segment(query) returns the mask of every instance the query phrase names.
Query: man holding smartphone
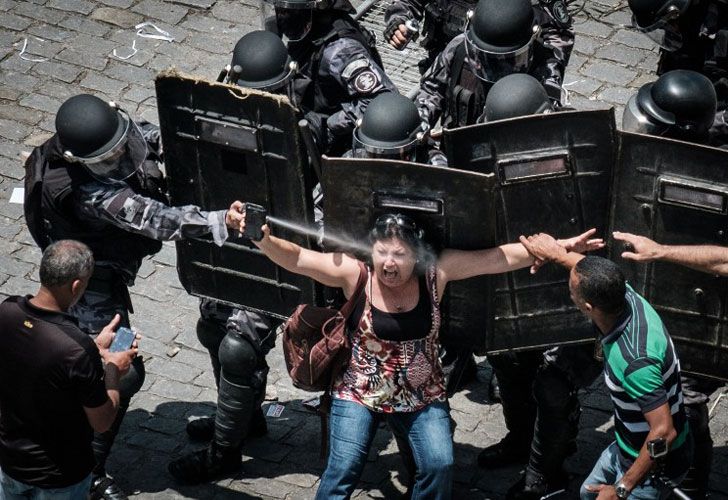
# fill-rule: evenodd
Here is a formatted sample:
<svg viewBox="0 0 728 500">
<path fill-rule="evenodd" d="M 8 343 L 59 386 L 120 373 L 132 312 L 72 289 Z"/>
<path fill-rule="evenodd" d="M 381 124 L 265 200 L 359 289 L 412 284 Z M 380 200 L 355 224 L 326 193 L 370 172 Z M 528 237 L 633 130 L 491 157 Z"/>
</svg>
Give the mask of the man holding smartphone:
<svg viewBox="0 0 728 500">
<path fill-rule="evenodd" d="M 686 416 L 681 388 L 680 366 L 671 338 L 657 313 L 648 302 L 628 285 L 619 267 L 608 259 L 592 256 L 586 257 L 563 249 L 546 233 L 526 238 L 521 236 L 521 242 L 538 261 L 559 263 L 570 270 L 569 291 L 574 304 L 593 322 L 601 337 L 600 347 L 603 352 L 605 381 L 614 404 L 615 440 L 603 453 L 582 486 L 580 493 L 581 499 L 625 499 L 630 498 L 661 499 L 684 478 L 692 459 L 693 442 Z M 662 469 L 663 481 L 658 483 L 649 477 L 656 465 L 652 456 L 659 457 L 664 453 L 665 457 Z M 655 449 L 655 444 L 663 441 L 667 449 Z"/>
<path fill-rule="evenodd" d="M 93 431 L 104 432 L 113 424 L 119 405 L 119 378 L 127 372 L 137 352 L 136 342 L 132 341 L 131 348 L 120 352 L 110 352 L 109 348 L 120 320 L 119 314 L 103 328 L 95 341 L 80 329 L 75 321 L 67 312 L 83 293 L 93 272 L 94 260 L 89 247 L 77 241 L 62 240 L 48 246 L 43 254 L 40 267 L 41 286 L 36 296 L 10 297 L 0 305 L 0 499 L 33 498 L 39 495 L 72 499 L 87 499 L 94 461 L 92 445 Z"/>
</svg>

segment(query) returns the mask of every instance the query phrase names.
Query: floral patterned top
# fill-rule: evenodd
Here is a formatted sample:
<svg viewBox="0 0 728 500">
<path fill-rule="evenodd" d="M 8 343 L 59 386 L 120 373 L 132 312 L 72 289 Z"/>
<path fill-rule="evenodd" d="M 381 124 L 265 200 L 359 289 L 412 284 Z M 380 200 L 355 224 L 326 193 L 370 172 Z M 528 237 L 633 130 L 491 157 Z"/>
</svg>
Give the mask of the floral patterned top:
<svg viewBox="0 0 728 500">
<path fill-rule="evenodd" d="M 423 338 L 401 341 L 384 340 L 376 336 L 373 326 L 371 296 L 372 273 L 369 272 L 364 310 L 357 328 L 351 335 L 352 354 L 348 366 L 335 382 L 333 392 L 335 398 L 356 402 L 374 411 L 383 413 L 404 412 L 415 412 L 434 402 L 446 401 L 446 393 L 442 368 L 439 358 L 439 340 L 440 314 L 436 284 L 436 271 L 434 266 L 428 269 L 426 279 L 431 305 L 431 325 L 429 333 Z"/>
</svg>

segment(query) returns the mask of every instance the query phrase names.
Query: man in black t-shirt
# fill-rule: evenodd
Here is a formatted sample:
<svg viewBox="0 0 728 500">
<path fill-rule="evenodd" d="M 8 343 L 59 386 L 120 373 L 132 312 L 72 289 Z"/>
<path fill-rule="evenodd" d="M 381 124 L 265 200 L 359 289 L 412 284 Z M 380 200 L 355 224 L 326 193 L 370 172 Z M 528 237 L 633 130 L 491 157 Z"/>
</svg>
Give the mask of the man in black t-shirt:
<svg viewBox="0 0 728 500">
<path fill-rule="evenodd" d="M 118 315 L 104 328 L 95 341 L 79 329 L 75 320 L 66 312 L 84 292 L 94 267 L 92 252 L 83 243 L 63 239 L 49 246 L 43 254 L 40 269 L 41 288 L 36 296 L 10 297 L 0 305 L 0 498 L 33 497 L 40 493 L 72 499 L 86 499 L 88 494 L 94 460 L 91 444 L 93 431 L 102 432 L 108 429 L 114 421 L 119 403 L 118 380 L 127 371 L 137 351 L 136 342 L 130 350 L 111 354 L 108 349 L 120 320 Z"/>
</svg>

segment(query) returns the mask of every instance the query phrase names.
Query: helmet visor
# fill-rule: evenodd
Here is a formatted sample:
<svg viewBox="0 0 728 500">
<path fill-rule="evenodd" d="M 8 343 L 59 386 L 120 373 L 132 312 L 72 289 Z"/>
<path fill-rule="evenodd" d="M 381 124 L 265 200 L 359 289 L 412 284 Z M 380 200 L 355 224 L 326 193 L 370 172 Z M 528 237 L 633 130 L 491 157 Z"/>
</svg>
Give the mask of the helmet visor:
<svg viewBox="0 0 728 500">
<path fill-rule="evenodd" d="M 263 21 L 263 29 L 275 30 L 285 42 L 296 42 L 302 40 L 307 36 L 311 29 L 313 21 L 313 11 L 316 6 L 317 2 L 313 1 L 303 2 L 289 2 L 278 0 L 266 0 L 262 5 L 261 14 Z"/>
<path fill-rule="evenodd" d="M 663 136 L 669 129 L 669 125 L 657 122 L 641 110 L 637 102 L 637 96 L 633 95 L 629 100 L 624 110 L 622 121 L 622 128 L 624 131 L 656 136 Z"/>
<path fill-rule="evenodd" d="M 140 129 L 126 114 L 121 111 L 124 115 L 127 125 L 126 131 L 117 144 L 104 153 L 93 158 L 77 158 L 78 161 L 84 165 L 94 178 L 102 182 L 108 183 L 116 181 L 122 181 L 128 178 L 140 169 L 147 156 L 147 144 Z"/>
<path fill-rule="evenodd" d="M 361 140 L 356 129 L 353 134 L 352 151 L 353 158 L 369 158 L 386 159 L 408 161 L 416 161 L 417 152 L 417 148 L 420 142 L 418 137 L 413 138 L 411 141 L 403 145 L 388 147 L 380 145 L 376 146 L 367 143 Z"/>
<path fill-rule="evenodd" d="M 673 52 L 679 50 L 683 44 L 683 37 L 675 23 L 669 21 L 661 20 L 647 28 L 639 28 L 633 15 L 632 22 L 632 27 L 641 32 L 654 41 L 659 46 L 666 51 Z"/>
<path fill-rule="evenodd" d="M 471 39 L 470 32 L 466 27 L 465 46 L 466 53 L 470 67 L 476 76 L 482 80 L 490 82 L 495 82 L 501 78 L 513 73 L 526 73 L 530 67 L 533 56 L 534 41 L 538 35 L 539 31 L 538 27 L 534 27 L 534 31 L 528 43 L 514 51 L 498 53 L 482 49 Z"/>
</svg>

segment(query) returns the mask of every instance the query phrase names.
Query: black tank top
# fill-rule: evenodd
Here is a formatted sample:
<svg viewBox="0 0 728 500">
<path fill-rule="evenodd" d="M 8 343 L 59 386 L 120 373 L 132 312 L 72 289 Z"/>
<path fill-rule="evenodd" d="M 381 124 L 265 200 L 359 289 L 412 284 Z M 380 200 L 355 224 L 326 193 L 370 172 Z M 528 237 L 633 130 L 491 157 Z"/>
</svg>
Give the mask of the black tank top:
<svg viewBox="0 0 728 500">
<path fill-rule="evenodd" d="M 420 276 L 418 280 L 419 290 L 419 297 L 417 305 L 410 311 L 393 313 L 382 311 L 373 306 L 371 307 L 374 332 L 379 339 L 399 342 L 423 338 L 430 332 L 432 320 L 432 306 L 427 289 L 426 276 Z M 363 293 L 347 322 L 350 331 L 355 328 L 358 324 L 364 309 L 366 297 Z"/>
</svg>

